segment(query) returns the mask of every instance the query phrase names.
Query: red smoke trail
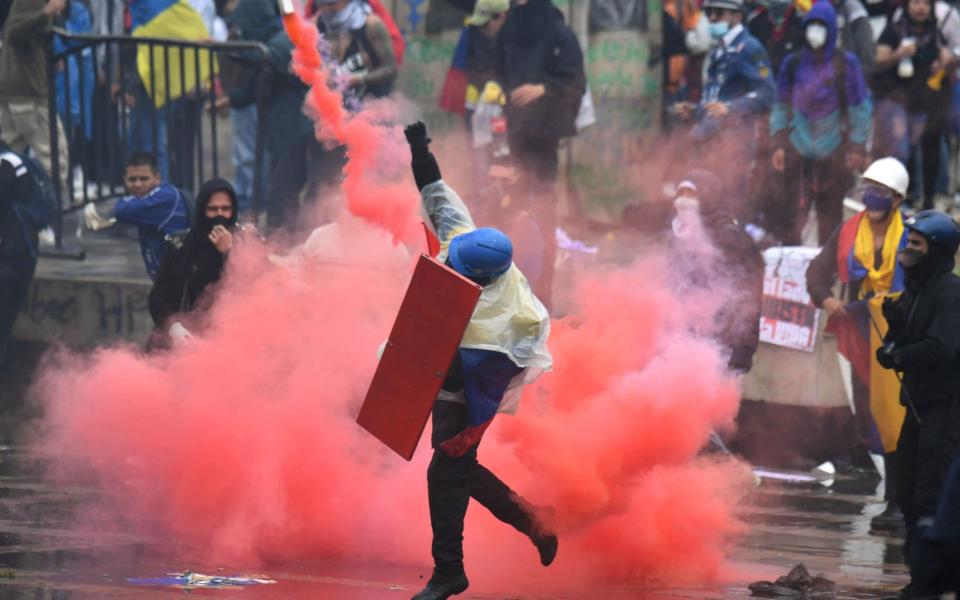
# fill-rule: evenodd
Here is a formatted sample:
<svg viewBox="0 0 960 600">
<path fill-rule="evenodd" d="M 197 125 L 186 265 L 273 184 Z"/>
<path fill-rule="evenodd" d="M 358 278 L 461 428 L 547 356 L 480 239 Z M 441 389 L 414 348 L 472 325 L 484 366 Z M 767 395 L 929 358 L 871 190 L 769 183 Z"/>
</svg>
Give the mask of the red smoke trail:
<svg viewBox="0 0 960 600">
<path fill-rule="evenodd" d="M 368 109 L 352 116 L 343 106 L 343 97 L 332 84 L 330 71 L 325 66 L 319 49 L 320 35 L 316 27 L 298 14 L 283 15 L 284 26 L 294 46 L 292 58 L 292 70 L 309 88 L 305 105 L 314 120 L 317 139 L 346 145 L 348 162 L 344 170 L 346 177 L 343 185 L 348 211 L 389 231 L 396 240 L 420 247 L 422 231 L 419 224 L 417 191 L 410 186 L 391 184 L 374 177 L 378 154 L 393 131 L 376 122 L 378 115 Z M 391 159 L 396 160 L 396 154 L 392 153 Z"/>
<path fill-rule="evenodd" d="M 411 258 L 395 241 L 415 225 L 415 190 L 380 186 L 370 174 L 380 155 L 402 144 L 362 115 L 347 118 L 325 85 L 313 85 L 310 105 L 329 120 L 332 137 L 347 143 L 351 158 L 344 187 L 353 216 L 314 233 L 309 244 L 281 267 L 266 260 L 265 249 L 253 241 L 233 252 L 215 304 L 203 323 L 187 323 L 200 336 L 190 348 L 148 357 L 131 348 L 106 348 L 86 357 L 66 354 L 43 370 L 38 392 L 45 409 L 44 435 L 37 443 L 60 477 L 78 479 L 91 472 L 104 495 L 93 508 L 133 516 L 136 525 L 180 550 L 194 547 L 212 562 L 287 561 L 314 558 L 353 558 L 428 565 L 430 536 L 424 475 L 430 451 L 421 446 L 412 464 L 402 463 L 353 421 L 409 277 Z M 477 589 L 546 592 L 602 583 L 650 580 L 671 584 L 715 579 L 721 571 L 727 546 L 741 527 L 731 514 L 748 478 L 742 466 L 696 457 L 711 428 L 731 424 L 739 396 L 716 347 L 691 333 L 710 311 L 688 306 L 665 286 L 665 265 L 649 260 L 623 270 L 580 277 L 568 315 L 555 322 L 551 342 L 556 368 L 529 389 L 518 417 L 497 417 L 480 450 L 481 460 L 535 505 L 554 507 L 553 523 L 561 535 L 560 555 L 551 569 L 540 569 L 531 544 L 472 504 L 465 536 L 468 569 Z M 297 17 L 290 37 L 298 42 L 298 64 L 321 80 L 323 66 L 305 44 L 315 46 L 316 39 Z"/>
</svg>

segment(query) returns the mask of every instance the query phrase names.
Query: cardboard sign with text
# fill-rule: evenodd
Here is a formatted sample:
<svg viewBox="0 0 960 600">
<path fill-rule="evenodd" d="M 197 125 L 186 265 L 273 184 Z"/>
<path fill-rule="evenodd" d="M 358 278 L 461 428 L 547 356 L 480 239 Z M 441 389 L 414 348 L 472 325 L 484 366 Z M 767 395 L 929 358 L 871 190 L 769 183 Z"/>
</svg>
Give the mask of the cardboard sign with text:
<svg viewBox="0 0 960 600">
<path fill-rule="evenodd" d="M 814 352 L 818 329 L 820 311 L 813 305 L 806 288 L 806 269 L 810 262 L 819 252 L 818 248 L 795 247 L 769 248 L 764 253 L 765 270 L 760 329 L 760 341 L 779 346 L 807 352 Z"/>
</svg>

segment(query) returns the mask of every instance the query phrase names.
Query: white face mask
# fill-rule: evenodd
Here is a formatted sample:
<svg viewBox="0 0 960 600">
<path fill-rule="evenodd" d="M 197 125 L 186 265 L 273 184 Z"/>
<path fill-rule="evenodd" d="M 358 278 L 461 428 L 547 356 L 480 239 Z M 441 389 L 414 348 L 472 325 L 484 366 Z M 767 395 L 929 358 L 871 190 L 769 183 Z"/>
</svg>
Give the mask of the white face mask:
<svg viewBox="0 0 960 600">
<path fill-rule="evenodd" d="M 817 50 L 821 48 L 825 45 L 827 38 L 827 29 L 824 25 L 816 23 L 812 23 L 806 27 L 805 34 L 807 42 L 812 49 Z"/>
</svg>

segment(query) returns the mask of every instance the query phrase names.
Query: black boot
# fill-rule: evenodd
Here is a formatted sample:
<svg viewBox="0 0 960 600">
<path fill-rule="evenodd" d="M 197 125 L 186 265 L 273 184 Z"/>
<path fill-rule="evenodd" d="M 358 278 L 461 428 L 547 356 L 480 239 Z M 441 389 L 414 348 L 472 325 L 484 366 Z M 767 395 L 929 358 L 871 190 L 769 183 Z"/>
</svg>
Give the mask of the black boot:
<svg viewBox="0 0 960 600">
<path fill-rule="evenodd" d="M 891 534 L 897 536 L 905 536 L 906 531 L 904 518 L 903 514 L 895 502 L 888 502 L 884 511 L 871 519 L 870 528 L 870 533 Z"/>
<path fill-rule="evenodd" d="M 424 589 L 414 596 L 411 600 L 445 600 L 453 595 L 459 594 L 467 590 L 469 582 L 462 568 L 456 569 L 447 569 L 435 568 L 434 573 Z"/>
<path fill-rule="evenodd" d="M 558 549 L 558 538 L 555 534 L 543 531 L 538 531 L 531 534 L 530 538 L 536 547 L 540 557 L 540 561 L 543 566 L 549 566 L 555 559 Z"/>
</svg>

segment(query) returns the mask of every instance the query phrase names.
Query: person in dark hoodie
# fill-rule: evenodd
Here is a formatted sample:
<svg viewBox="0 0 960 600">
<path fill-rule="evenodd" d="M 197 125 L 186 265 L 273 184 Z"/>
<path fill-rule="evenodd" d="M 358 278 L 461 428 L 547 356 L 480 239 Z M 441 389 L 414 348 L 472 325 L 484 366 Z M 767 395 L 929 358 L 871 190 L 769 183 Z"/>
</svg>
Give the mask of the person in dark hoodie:
<svg viewBox="0 0 960 600">
<path fill-rule="evenodd" d="M 264 43 L 270 52 L 260 89 L 265 91 L 263 119 L 264 140 L 269 159 L 268 187 L 271 199 L 267 209 L 267 224 L 270 229 L 291 226 L 298 210 L 300 197 L 305 187 L 313 190 L 324 175 L 312 167 L 323 160 L 324 149 L 315 139 L 312 124 L 302 110 L 308 88 L 290 71 L 293 45 L 284 30 L 276 2 L 272 0 L 239 0 L 231 19 L 231 24 L 237 39 Z M 251 80 L 248 85 L 232 91 L 230 97 L 231 106 L 244 106 L 251 101 L 257 87 Z"/>
<path fill-rule="evenodd" d="M 232 185 L 224 179 L 215 178 L 203 183 L 197 198 L 194 226 L 182 241 L 166 252 L 153 287 L 149 295 L 149 310 L 155 324 L 155 332 L 167 335 L 173 344 L 177 345 L 189 339 L 191 334 L 180 320 L 181 315 L 196 310 L 207 288 L 219 281 L 228 255 L 233 246 L 239 208 L 235 191 Z"/>
<path fill-rule="evenodd" d="M 770 218 L 769 227 L 776 237 L 786 245 L 799 245 L 802 223 L 800 198 L 806 198 L 815 204 L 817 216 L 819 241 L 822 245 L 843 220 L 843 197 L 854 181 L 854 173 L 861 169 L 872 118 L 872 101 L 859 60 L 853 53 L 837 51 L 837 16 L 832 4 L 824 0 L 818 0 L 803 19 L 805 46 L 784 59 L 777 78 L 777 96 L 770 118 L 770 131 L 773 141 L 772 166 L 775 171 L 782 174 L 780 192 L 766 212 Z"/>
<path fill-rule="evenodd" d="M 897 448 L 897 496 L 907 528 L 907 548 L 914 546 L 923 521 L 934 517 L 950 464 L 960 446 L 960 302 L 960 278 L 953 273 L 956 252 L 960 246 L 960 229 L 950 217 L 940 211 L 920 211 L 903 223 L 908 230 L 907 245 L 897 256 L 905 274 L 905 291 L 897 300 L 884 300 L 883 311 L 890 328 L 875 356 L 880 366 L 902 373 L 901 402 L 907 408 Z M 943 589 L 931 589 L 923 580 L 913 579 L 900 593 L 900 598 L 939 598 Z"/>
<path fill-rule="evenodd" d="M 565 23 L 562 13 L 548 0 L 516 0 L 498 37 L 498 79 L 506 95 L 507 139 L 511 157 L 521 173 L 522 189 L 516 197 L 521 209 L 537 216 L 544 241 L 543 265 L 540 278 L 535 287 L 536 294 L 546 306 L 550 306 L 556 250 L 555 234 L 556 218 L 554 187 L 558 171 L 558 151 L 560 139 L 576 134 L 576 119 L 586 87 L 583 55 L 577 37 Z"/>
<path fill-rule="evenodd" d="M 697 170 L 688 174 L 678 186 L 675 202 L 676 216 L 672 222 L 672 266 L 675 286 L 682 297 L 692 290 L 717 292 L 713 296 L 728 299 L 717 308 L 708 333 L 726 352 L 730 371 L 742 374 L 751 370 L 753 357 L 759 345 L 759 329 L 764 273 L 763 258 L 752 239 L 733 215 L 723 204 L 724 188 L 718 177 L 709 171 Z"/>
</svg>

